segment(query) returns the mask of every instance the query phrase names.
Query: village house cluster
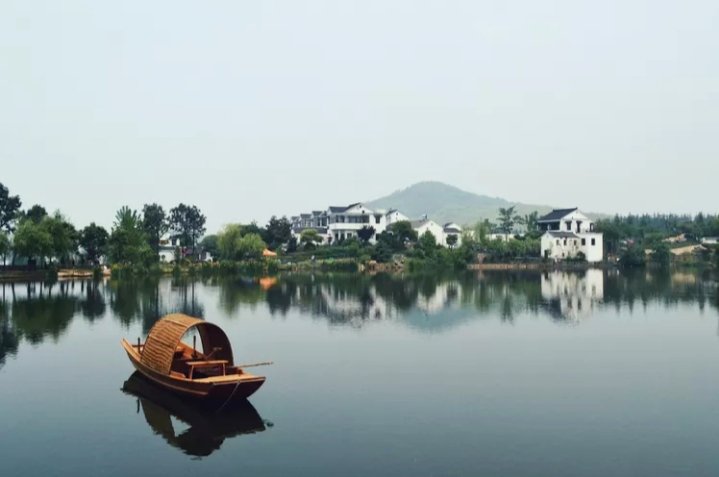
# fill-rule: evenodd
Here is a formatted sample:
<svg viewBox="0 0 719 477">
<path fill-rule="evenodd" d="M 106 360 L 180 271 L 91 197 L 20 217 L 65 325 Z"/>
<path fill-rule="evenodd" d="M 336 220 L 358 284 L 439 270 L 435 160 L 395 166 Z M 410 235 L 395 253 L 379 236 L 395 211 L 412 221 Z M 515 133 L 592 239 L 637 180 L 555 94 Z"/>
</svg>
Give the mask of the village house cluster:
<svg viewBox="0 0 719 477">
<path fill-rule="evenodd" d="M 413 228 L 420 236 L 427 232 L 431 232 L 440 246 L 461 245 L 462 228 L 453 222 L 441 225 L 425 217 L 413 220 L 396 209 L 372 209 L 361 203 L 354 203 L 346 206 L 330 206 L 326 209 L 313 211 L 291 217 L 292 231 L 294 237 L 299 241 L 303 232 L 310 229 L 315 230 L 318 234 L 321 240 L 320 244 L 329 245 L 342 242 L 351 238 L 358 238 L 358 232 L 365 227 L 371 227 L 374 231 L 374 235 L 369 239 L 370 243 L 376 243 L 376 236 L 387 230 L 389 226 L 397 222 L 404 221 L 410 222 Z"/>
<path fill-rule="evenodd" d="M 425 216 L 418 219 L 412 219 L 396 209 L 373 209 L 360 202 L 343 206 L 330 206 L 325 209 L 304 213 L 291 217 L 292 234 L 300 242 L 303 231 L 312 230 L 317 232 L 320 246 L 340 243 L 351 238 L 357 238 L 360 230 L 370 226 L 374 232 L 369 243 L 376 243 L 376 237 L 394 223 L 407 220 L 419 236 L 429 231 L 441 246 L 461 246 L 463 230 L 457 223 L 439 224 Z M 591 263 L 603 261 L 603 234 L 594 230 L 594 222 L 576 208 L 556 209 L 537 220 L 538 230 L 544 232 L 541 238 L 541 257 L 555 261 L 582 258 Z M 519 235 L 513 234 L 490 234 L 489 238 L 505 241 L 515 239 Z"/>
</svg>

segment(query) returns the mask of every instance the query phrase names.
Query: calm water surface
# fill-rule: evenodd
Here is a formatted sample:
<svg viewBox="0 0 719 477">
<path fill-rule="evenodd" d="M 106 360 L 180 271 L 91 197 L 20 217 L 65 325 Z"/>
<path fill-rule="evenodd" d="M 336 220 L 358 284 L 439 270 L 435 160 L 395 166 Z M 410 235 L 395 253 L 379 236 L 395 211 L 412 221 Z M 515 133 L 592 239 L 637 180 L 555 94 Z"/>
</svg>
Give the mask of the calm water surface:
<svg viewBox="0 0 719 477">
<path fill-rule="evenodd" d="M 273 280 L 232 279 L 76 282 L 0 284 L 0 475 L 94 475 L 381 475 L 634 476 L 719 475 L 719 316 L 716 277 L 693 273 L 619 273 L 591 271 L 584 273 L 504 273 L 407 277 L 370 277 L 290 275 Z M 246 407 L 217 416 L 156 396 L 130 377 L 132 369 L 118 342 L 124 336 L 132 341 L 144 335 L 158 317 L 177 310 L 219 323 L 229 335 L 238 362 L 273 360 L 276 365 L 260 369 L 269 379 Z"/>
</svg>

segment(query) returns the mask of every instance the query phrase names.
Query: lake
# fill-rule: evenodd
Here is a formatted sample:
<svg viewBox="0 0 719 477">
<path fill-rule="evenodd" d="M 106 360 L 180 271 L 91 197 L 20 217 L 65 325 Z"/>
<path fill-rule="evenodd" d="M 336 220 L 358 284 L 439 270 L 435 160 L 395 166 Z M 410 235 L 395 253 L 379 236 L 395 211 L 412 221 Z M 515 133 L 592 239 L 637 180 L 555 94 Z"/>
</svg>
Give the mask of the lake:
<svg viewBox="0 0 719 477">
<path fill-rule="evenodd" d="M 717 276 L 696 272 L 632 272 L 590 270 L 586 272 L 471 273 L 446 276 L 283 275 L 272 279 L 235 278 L 84 281 L 0 284 L 0 473 L 5 476 L 190 475 L 448 476 L 453 475 L 562 476 L 719 476 L 719 304 Z M 132 369 L 119 340 L 143 338 L 158 316 L 179 311 L 217 323 L 228 333 L 238 363 L 272 360 L 275 365 L 253 369 L 268 380 L 245 407 L 217 415 L 144 395 L 133 386 Z"/>
</svg>

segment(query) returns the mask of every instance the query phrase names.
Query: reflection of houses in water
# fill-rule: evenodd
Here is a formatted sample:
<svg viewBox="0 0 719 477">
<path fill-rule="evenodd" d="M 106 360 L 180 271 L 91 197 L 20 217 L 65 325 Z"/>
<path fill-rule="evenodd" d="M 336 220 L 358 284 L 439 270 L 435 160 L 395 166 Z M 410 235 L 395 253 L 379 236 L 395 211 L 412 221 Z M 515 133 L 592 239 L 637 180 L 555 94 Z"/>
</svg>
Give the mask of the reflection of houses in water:
<svg viewBox="0 0 719 477">
<path fill-rule="evenodd" d="M 555 318 L 577 320 L 592 313 L 604 297 L 604 276 L 602 270 L 591 269 L 582 273 L 557 271 L 543 273 L 541 281 L 541 291 L 543 299 L 547 302 L 549 311 Z"/>
<path fill-rule="evenodd" d="M 437 313 L 445 309 L 458 299 L 461 291 L 457 283 L 450 281 L 438 284 L 433 289 L 431 294 L 420 293 L 417 299 L 416 307 L 428 314 Z"/>
<path fill-rule="evenodd" d="M 358 326 L 366 319 L 380 320 L 393 316 L 394 308 L 386 299 L 378 295 L 375 286 L 364 288 L 359 294 L 355 294 L 338 290 L 329 285 L 319 286 L 317 299 L 315 303 L 315 311 L 328 317 L 333 321 L 352 324 Z"/>
</svg>

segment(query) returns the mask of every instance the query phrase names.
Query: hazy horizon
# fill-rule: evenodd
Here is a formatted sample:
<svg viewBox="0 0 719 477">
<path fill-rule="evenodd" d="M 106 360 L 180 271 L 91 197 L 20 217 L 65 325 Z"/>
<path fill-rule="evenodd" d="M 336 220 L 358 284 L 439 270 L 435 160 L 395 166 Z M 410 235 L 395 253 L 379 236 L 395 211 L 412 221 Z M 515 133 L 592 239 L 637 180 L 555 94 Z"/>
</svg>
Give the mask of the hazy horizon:
<svg viewBox="0 0 719 477">
<path fill-rule="evenodd" d="M 719 32 L 715 27 L 719 4 L 706 1 L 671 3 L 640 1 L 582 4 L 568 0 L 547 4 L 525 1 L 485 4 L 469 1 L 439 2 L 215 2 L 208 4 L 189 2 L 41 2 L 3 1 L 0 17 L 0 181 L 23 200 L 24 208 L 36 203 L 62 211 L 79 228 L 93 221 L 108 227 L 122 204 L 140 209 L 144 203 L 158 202 L 168 209 L 182 202 L 197 205 L 208 217 L 208 234 L 231 222 L 265 221 L 272 215 L 288 215 L 332 205 L 376 199 L 421 181 L 440 181 L 474 193 L 525 203 L 570 206 L 601 213 L 717 213 L 719 94 Z"/>
</svg>

